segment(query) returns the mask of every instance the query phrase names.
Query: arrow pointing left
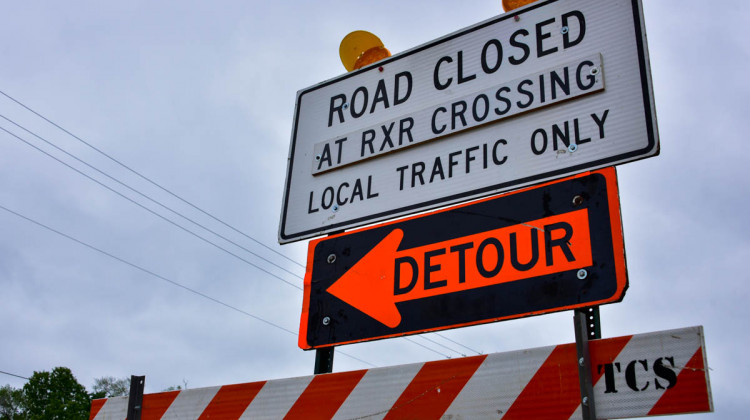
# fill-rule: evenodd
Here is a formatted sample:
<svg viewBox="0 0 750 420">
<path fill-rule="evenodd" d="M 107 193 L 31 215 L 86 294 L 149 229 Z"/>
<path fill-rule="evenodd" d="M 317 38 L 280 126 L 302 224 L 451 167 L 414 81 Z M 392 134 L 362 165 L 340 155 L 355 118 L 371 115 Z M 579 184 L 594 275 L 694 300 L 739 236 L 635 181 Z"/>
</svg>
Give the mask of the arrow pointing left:
<svg viewBox="0 0 750 420">
<path fill-rule="evenodd" d="M 326 290 L 331 294 L 390 328 L 396 328 L 401 322 L 401 315 L 395 303 L 454 293 L 534 277 L 586 267 L 592 264 L 588 209 L 575 211 L 456 238 L 423 246 L 402 250 L 398 249 L 404 235 L 402 229 L 394 229 Z"/>
</svg>

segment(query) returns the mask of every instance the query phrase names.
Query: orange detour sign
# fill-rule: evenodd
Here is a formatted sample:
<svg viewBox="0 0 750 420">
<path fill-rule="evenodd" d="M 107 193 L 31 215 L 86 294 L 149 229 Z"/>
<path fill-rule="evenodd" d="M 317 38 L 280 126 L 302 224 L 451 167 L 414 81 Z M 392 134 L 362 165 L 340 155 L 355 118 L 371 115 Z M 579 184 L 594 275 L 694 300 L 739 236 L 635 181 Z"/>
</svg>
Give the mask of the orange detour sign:
<svg viewBox="0 0 750 420">
<path fill-rule="evenodd" d="M 531 221 L 526 224 L 507 227 L 406 250 L 398 251 L 403 235 L 402 229 L 395 229 L 326 291 L 332 295 L 346 302 L 389 327 L 394 328 L 400 324 L 401 318 L 395 303 L 452 293 L 580 268 L 591 265 L 591 246 L 588 227 L 588 211 L 584 209 L 558 216 Z M 367 273 L 367 277 L 381 279 L 367 288 L 362 287 L 363 273 Z M 505 268 L 505 250 L 514 250 L 509 265 Z M 521 256 L 519 252 L 526 252 L 527 256 Z M 555 253 L 559 259 L 555 263 Z M 503 275 L 498 275 L 502 269 Z"/>
<path fill-rule="evenodd" d="M 489 322 L 619 301 L 628 287 L 615 170 L 610 168 L 407 219 L 312 241 L 309 247 L 299 345 L 307 349 Z"/>
</svg>

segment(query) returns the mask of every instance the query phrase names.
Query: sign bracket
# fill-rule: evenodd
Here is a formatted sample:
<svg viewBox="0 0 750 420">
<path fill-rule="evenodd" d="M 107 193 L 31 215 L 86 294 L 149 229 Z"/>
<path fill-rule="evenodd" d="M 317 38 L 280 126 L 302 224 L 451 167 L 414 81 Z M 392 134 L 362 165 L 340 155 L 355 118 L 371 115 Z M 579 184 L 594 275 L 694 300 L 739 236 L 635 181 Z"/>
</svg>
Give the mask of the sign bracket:
<svg viewBox="0 0 750 420">
<path fill-rule="evenodd" d="M 128 395 L 127 412 L 127 419 L 134 420 L 141 420 L 143 411 L 143 405 L 145 381 L 145 376 L 139 376 L 131 375 L 129 397 Z"/>
<path fill-rule="evenodd" d="M 316 355 L 314 369 L 314 374 L 332 373 L 333 369 L 334 350 L 335 346 L 327 348 L 320 348 L 316 349 Z M 333 232 L 328 236 L 331 236 L 345 232 L 342 230 L 341 231 Z"/>
<path fill-rule="evenodd" d="M 600 339 L 601 337 L 600 314 L 599 310 L 599 306 L 591 306 L 593 307 L 584 308 L 580 310 L 585 313 L 586 323 L 586 328 L 588 339 Z"/>
<path fill-rule="evenodd" d="M 576 343 L 578 369 L 581 400 L 582 416 L 583 420 L 596 420 L 596 411 L 593 388 L 591 360 L 589 350 L 589 340 L 601 338 L 601 334 L 599 322 L 599 306 L 574 310 L 574 324 Z"/>
<path fill-rule="evenodd" d="M 314 369 L 314 374 L 332 373 L 333 367 L 334 351 L 334 347 L 328 347 L 316 349 L 316 353 Z"/>
</svg>

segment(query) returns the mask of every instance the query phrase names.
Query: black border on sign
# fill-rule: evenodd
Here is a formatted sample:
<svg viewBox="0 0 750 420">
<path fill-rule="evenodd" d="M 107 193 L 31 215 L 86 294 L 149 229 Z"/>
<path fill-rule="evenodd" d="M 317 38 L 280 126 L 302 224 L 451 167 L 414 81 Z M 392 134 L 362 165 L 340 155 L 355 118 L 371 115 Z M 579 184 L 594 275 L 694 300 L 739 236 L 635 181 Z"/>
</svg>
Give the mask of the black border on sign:
<svg viewBox="0 0 750 420">
<path fill-rule="evenodd" d="M 539 174 L 443 197 L 358 218 L 339 223 L 335 223 L 289 235 L 285 234 L 293 168 L 300 108 L 299 104 L 303 95 L 354 76 L 374 68 L 409 56 L 464 35 L 561 0 L 548 0 L 527 7 L 518 13 L 507 13 L 457 32 L 358 70 L 342 75 L 301 91 L 298 96 L 288 163 L 288 167 L 279 233 L 279 243 L 287 243 L 342 230 L 382 220 L 389 216 L 404 216 L 415 212 L 432 209 L 442 204 L 455 203 L 462 199 L 478 198 L 490 192 L 501 192 L 513 186 L 528 185 L 538 181 L 555 178 L 609 165 L 614 162 L 639 156 L 643 159 L 656 145 L 654 114 L 651 103 L 652 99 L 643 28 L 642 23 L 641 0 L 631 0 L 633 18 L 639 62 L 640 75 L 648 141 L 645 148 L 578 165 Z M 659 155 L 659 150 L 657 146 L 654 155 Z"/>
</svg>

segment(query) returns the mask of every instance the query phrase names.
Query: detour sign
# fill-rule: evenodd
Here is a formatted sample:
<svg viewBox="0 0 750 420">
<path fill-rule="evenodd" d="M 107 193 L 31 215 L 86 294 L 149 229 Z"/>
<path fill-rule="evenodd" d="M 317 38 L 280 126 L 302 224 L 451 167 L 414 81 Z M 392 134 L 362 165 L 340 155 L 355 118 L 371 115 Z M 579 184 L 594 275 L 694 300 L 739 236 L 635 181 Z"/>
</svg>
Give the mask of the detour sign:
<svg viewBox="0 0 750 420">
<path fill-rule="evenodd" d="M 301 348 L 314 348 L 489 322 L 619 301 L 627 288 L 627 280 L 615 169 L 611 168 L 584 174 L 520 191 L 403 220 L 320 239 L 310 242 L 299 343 Z"/>
</svg>

